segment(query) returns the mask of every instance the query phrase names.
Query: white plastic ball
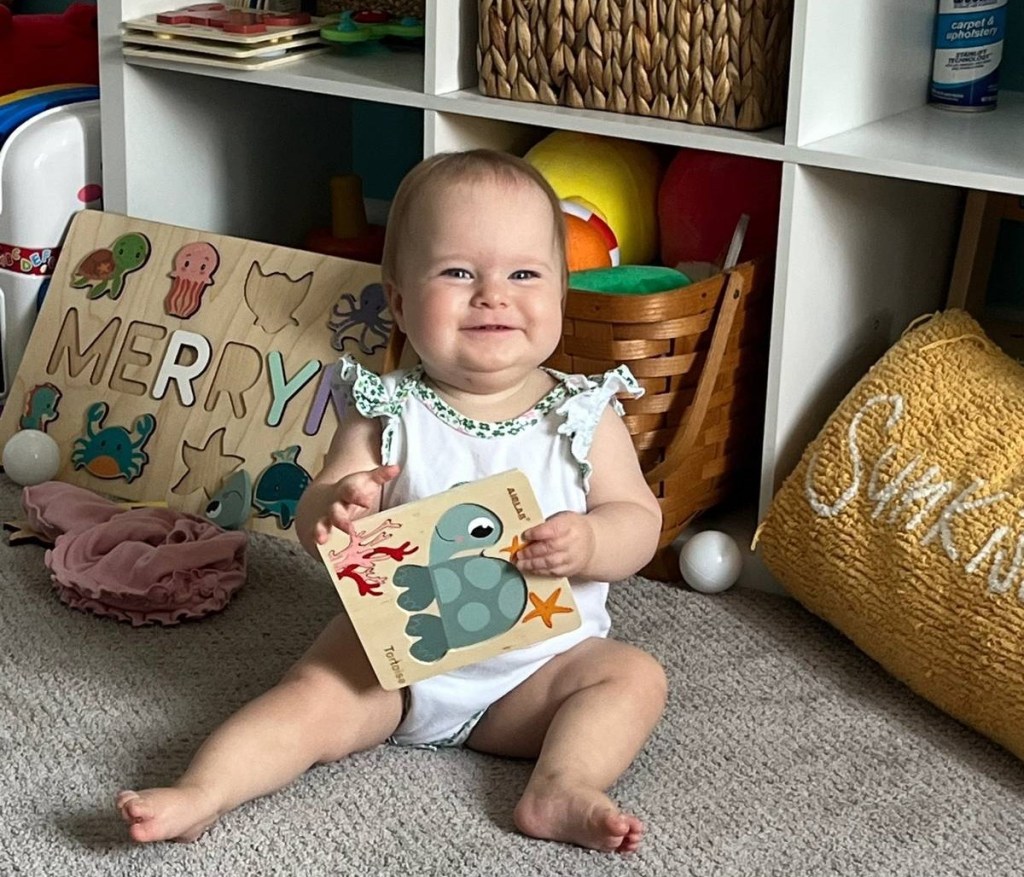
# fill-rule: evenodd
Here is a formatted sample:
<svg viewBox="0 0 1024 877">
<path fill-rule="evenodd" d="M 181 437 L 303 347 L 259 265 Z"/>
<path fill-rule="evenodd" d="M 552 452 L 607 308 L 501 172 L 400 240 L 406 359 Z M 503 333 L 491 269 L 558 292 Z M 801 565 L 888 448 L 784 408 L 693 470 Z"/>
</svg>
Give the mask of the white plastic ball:
<svg viewBox="0 0 1024 877">
<path fill-rule="evenodd" d="M 59 470 L 61 463 L 59 446 L 53 438 L 44 432 L 33 429 L 23 429 L 13 435 L 5 444 L 2 455 L 2 465 L 9 478 L 16 483 L 23 486 L 31 486 L 53 479 Z"/>
<path fill-rule="evenodd" d="M 685 582 L 695 590 L 704 593 L 718 593 L 731 587 L 739 578 L 743 564 L 742 556 L 736 542 L 726 533 L 714 530 L 706 530 L 692 536 L 681 548 L 679 561 L 680 571 Z"/>
</svg>

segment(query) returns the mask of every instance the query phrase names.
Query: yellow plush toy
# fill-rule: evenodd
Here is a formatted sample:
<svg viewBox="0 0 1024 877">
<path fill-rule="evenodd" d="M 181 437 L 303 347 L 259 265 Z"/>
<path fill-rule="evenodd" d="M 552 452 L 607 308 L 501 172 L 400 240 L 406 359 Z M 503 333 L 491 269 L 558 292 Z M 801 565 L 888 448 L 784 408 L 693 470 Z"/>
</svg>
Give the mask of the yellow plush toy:
<svg viewBox="0 0 1024 877">
<path fill-rule="evenodd" d="M 548 180 L 563 203 L 568 234 L 567 255 L 571 271 L 625 264 L 651 263 L 658 251 L 656 206 L 660 164 L 653 147 L 639 142 L 568 131 L 559 131 L 545 137 L 524 156 Z"/>
</svg>

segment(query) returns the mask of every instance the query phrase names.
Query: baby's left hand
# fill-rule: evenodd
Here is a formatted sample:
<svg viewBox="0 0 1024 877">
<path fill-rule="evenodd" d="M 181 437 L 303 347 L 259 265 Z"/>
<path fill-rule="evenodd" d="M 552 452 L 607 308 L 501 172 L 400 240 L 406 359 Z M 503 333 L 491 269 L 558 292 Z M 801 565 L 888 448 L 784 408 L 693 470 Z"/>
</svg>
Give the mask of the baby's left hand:
<svg viewBox="0 0 1024 877">
<path fill-rule="evenodd" d="M 524 531 L 523 537 L 527 544 L 515 554 L 515 563 L 519 569 L 536 574 L 568 577 L 576 575 L 585 569 L 593 556 L 596 545 L 595 534 L 585 515 L 574 512 L 558 512 L 543 523 Z"/>
</svg>

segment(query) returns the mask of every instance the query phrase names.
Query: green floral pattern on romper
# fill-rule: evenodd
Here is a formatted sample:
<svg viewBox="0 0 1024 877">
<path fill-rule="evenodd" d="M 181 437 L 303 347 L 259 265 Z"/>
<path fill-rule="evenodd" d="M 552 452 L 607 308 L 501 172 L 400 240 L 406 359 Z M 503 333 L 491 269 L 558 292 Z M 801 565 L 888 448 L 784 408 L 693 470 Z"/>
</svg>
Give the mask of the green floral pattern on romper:
<svg viewBox="0 0 1024 877">
<path fill-rule="evenodd" d="M 537 423 L 568 395 L 568 391 L 562 382 L 564 376 L 559 373 L 544 369 L 558 383 L 529 410 L 512 419 L 495 422 L 478 421 L 464 416 L 453 408 L 423 381 L 422 367 L 416 367 L 403 381 L 396 396 L 400 394 L 404 385 L 408 382 L 413 395 L 422 402 L 442 421 L 458 431 L 471 436 L 487 439 L 517 435 Z"/>
<path fill-rule="evenodd" d="M 615 396 L 616 392 L 624 392 L 636 398 L 644 393 L 626 366 L 622 365 L 594 379 L 583 375 L 567 375 L 551 369 L 543 369 L 558 383 L 528 411 L 510 420 L 495 422 L 478 421 L 464 416 L 442 399 L 424 380 L 422 366 L 417 366 L 400 378 L 391 394 L 381 378 L 346 356 L 338 364 L 333 386 L 346 392 L 361 415 L 368 418 L 384 418 L 381 442 L 382 461 L 390 462 L 393 436 L 404 402 L 411 395 L 427 406 L 438 419 L 464 434 L 485 439 L 516 435 L 537 424 L 553 410 L 565 419 L 558 432 L 570 438 L 572 455 L 577 460 L 584 487 L 588 490 L 591 468 L 588 459 L 591 440 L 604 407 L 609 404 L 621 415 L 622 408 Z"/>
</svg>

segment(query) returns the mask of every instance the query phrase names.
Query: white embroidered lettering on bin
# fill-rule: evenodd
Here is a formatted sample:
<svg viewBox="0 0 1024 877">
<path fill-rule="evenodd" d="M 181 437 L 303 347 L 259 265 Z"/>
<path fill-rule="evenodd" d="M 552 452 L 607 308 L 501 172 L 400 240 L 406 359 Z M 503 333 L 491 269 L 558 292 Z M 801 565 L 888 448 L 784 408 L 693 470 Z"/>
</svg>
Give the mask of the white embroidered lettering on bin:
<svg viewBox="0 0 1024 877">
<path fill-rule="evenodd" d="M 942 475 L 939 467 L 933 465 L 927 468 L 924 473 L 912 481 L 908 487 L 900 496 L 900 500 L 891 511 L 888 517 L 888 523 L 895 523 L 903 514 L 924 501 L 924 506 L 904 523 L 904 529 L 909 532 L 915 530 L 922 522 L 926 516 L 954 487 L 953 482 L 937 480 Z M 918 456 L 914 461 L 920 461 L 922 457 Z"/>
<path fill-rule="evenodd" d="M 859 492 L 862 474 L 860 450 L 857 441 L 857 431 L 861 422 L 870 409 L 878 405 L 888 403 L 892 405 L 893 410 L 886 422 L 885 431 L 890 431 L 902 416 L 905 404 L 901 395 L 879 395 L 869 399 L 853 418 L 848 429 L 847 443 L 853 468 L 853 481 L 834 504 L 830 505 L 821 500 L 813 486 L 815 469 L 818 461 L 818 454 L 814 455 L 809 464 L 805 481 L 805 489 L 812 508 L 821 517 L 832 517 L 840 513 Z"/>
<path fill-rule="evenodd" d="M 918 453 L 886 482 L 884 471 L 896 462 L 897 454 L 905 449 L 895 442 L 885 445 L 871 469 L 865 494 L 872 505 L 870 517 L 912 533 L 930 521 L 930 525 L 917 540 L 919 545 L 926 546 L 938 541 L 947 559 L 961 562 L 961 548 L 957 545 L 954 530 L 957 519 L 968 519 L 973 512 L 1011 498 L 1011 494 L 1005 491 L 984 495 L 988 482 L 976 476 L 962 489 L 955 480 L 944 477 L 941 465 L 925 463 L 924 454 Z M 847 430 L 846 444 L 851 472 L 850 483 L 833 503 L 826 502 L 815 488 L 815 478 L 819 463 L 819 452 L 811 456 L 805 478 L 805 493 L 811 509 L 821 518 L 836 518 L 860 493 L 866 463 L 857 437 L 865 427 L 864 419 L 876 406 L 889 405 L 892 411 L 878 430 L 889 434 L 905 413 L 904 398 L 897 394 L 879 394 L 868 399 L 853 417 Z M 1000 525 L 993 530 L 983 545 L 963 565 L 964 573 L 984 575 L 990 593 L 1004 594 L 1017 585 L 1017 599 L 1024 603 L 1024 534 L 1015 535 L 1010 525 Z M 1024 517 L 1023 508 L 1017 514 Z"/>
<path fill-rule="evenodd" d="M 929 530 L 921 541 L 922 546 L 933 541 L 936 535 L 941 535 L 941 541 L 946 554 L 952 560 L 959 559 L 959 553 L 954 544 L 950 521 L 957 515 L 962 515 L 974 510 L 987 506 L 1006 498 L 1010 495 L 1002 492 L 970 502 L 964 502 L 965 497 L 987 484 L 983 479 L 975 478 L 970 485 L 966 488 L 951 502 L 941 512 L 938 519 Z"/>
<path fill-rule="evenodd" d="M 899 448 L 895 445 L 889 445 L 884 450 L 872 470 L 868 488 L 868 498 L 877 502 L 871 514 L 872 519 L 877 519 L 882 513 L 891 500 L 898 494 L 904 481 L 918 465 L 922 459 L 919 455 L 915 457 L 890 481 L 884 485 L 880 485 L 879 476 L 882 469 L 896 453 Z M 890 513 L 890 523 L 895 520 L 895 513 Z"/>
<path fill-rule="evenodd" d="M 991 534 L 984 545 L 971 559 L 965 566 L 965 571 L 970 574 L 977 572 L 984 560 L 998 544 L 1004 535 L 1010 531 L 1010 528 L 1006 526 L 1000 526 Z"/>
<path fill-rule="evenodd" d="M 1014 580 L 1019 575 L 1024 557 L 1024 536 L 1018 536 L 1015 548 L 1013 560 L 1008 570 L 1002 576 L 1002 565 L 1005 554 L 1001 549 L 997 551 L 988 575 L 988 589 L 994 593 L 1005 593 L 1013 586 Z M 1020 601 L 1024 593 L 1024 582 L 1018 590 L 1017 596 Z"/>
</svg>

